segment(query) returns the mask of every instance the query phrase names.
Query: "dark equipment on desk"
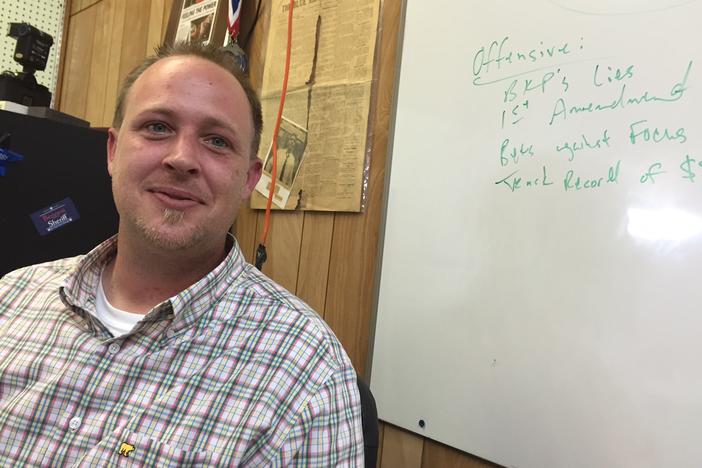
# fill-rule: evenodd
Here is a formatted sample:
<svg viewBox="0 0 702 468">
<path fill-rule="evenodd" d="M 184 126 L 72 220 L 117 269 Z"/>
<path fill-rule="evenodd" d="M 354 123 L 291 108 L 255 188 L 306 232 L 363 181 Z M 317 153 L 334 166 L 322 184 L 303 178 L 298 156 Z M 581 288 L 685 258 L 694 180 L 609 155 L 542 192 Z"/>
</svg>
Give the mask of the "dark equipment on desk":
<svg viewBox="0 0 702 468">
<path fill-rule="evenodd" d="M 23 66 L 23 71 L 15 73 L 6 69 L 0 76 L 0 101 L 10 101 L 27 106 L 49 107 L 51 100 L 51 92 L 44 86 L 37 83 L 34 73 L 45 69 L 47 64 L 50 49 L 54 42 L 52 36 L 43 32 L 27 23 L 9 23 L 8 36 L 14 38 L 17 42 L 14 54 L 14 59 Z"/>
<path fill-rule="evenodd" d="M 29 265 L 84 254 L 101 242 L 117 232 L 119 218 L 113 202 L 110 178 L 107 169 L 107 131 L 81 127 L 58 121 L 0 110 L 0 163 L 4 152 L 8 156 L 5 175 L 0 177 L 0 278 L 10 271 Z M 43 216 L 46 229 L 40 229 L 35 218 Z M 64 213 L 71 219 L 66 224 L 61 218 Z"/>
</svg>

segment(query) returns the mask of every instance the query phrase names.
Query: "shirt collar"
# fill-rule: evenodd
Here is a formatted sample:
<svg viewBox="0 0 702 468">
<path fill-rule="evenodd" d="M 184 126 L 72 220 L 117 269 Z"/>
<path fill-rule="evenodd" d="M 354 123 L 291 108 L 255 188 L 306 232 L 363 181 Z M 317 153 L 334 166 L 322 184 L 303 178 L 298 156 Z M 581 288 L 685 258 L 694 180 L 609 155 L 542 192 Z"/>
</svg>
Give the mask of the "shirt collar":
<svg viewBox="0 0 702 468">
<path fill-rule="evenodd" d="M 174 316 L 179 317 L 189 323 L 193 322 L 220 300 L 229 288 L 240 276 L 246 268 L 246 262 L 235 238 L 228 233 L 227 244 L 229 251 L 223 261 L 205 276 L 194 284 L 154 308 L 159 309 L 165 305 L 171 306 Z M 61 289 L 61 293 L 67 303 L 89 311 L 94 310 L 98 282 L 100 281 L 100 274 L 105 265 L 114 258 L 117 252 L 117 236 L 116 235 L 102 243 L 78 260 L 76 267 L 69 275 Z"/>
<path fill-rule="evenodd" d="M 91 311 L 94 309 L 97 290 L 97 285 L 100 280 L 102 270 L 106 264 L 113 259 L 116 254 L 117 244 L 117 236 L 115 235 L 100 244 L 83 257 L 81 257 L 73 270 L 69 275 L 61 288 L 61 293 L 67 303 Z"/>
<path fill-rule="evenodd" d="M 174 315 L 186 326 L 195 322 L 204 314 L 212 311 L 214 307 L 229 290 L 236 281 L 240 281 L 247 264 L 235 238 L 228 232 L 227 242 L 228 254 L 220 264 L 197 282 L 169 299 Z"/>
</svg>

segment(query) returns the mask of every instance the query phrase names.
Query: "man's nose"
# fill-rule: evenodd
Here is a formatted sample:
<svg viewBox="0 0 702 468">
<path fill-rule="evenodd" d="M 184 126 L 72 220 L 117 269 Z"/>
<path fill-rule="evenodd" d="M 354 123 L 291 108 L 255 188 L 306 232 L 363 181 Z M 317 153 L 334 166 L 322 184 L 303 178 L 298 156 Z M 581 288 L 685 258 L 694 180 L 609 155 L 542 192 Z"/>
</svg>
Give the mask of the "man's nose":
<svg viewBox="0 0 702 468">
<path fill-rule="evenodd" d="M 200 145 L 197 138 L 193 136 L 184 134 L 178 136 L 175 140 L 169 152 L 163 160 L 163 164 L 170 170 L 193 175 L 198 173 L 200 169 L 199 162 L 199 155 Z"/>
</svg>

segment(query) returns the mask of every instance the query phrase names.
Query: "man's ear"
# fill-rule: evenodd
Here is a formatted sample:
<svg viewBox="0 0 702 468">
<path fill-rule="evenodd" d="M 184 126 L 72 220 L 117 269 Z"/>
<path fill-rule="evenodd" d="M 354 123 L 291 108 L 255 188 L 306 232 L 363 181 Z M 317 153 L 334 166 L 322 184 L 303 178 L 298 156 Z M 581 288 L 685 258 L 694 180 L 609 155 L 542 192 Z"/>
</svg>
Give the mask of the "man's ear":
<svg viewBox="0 0 702 468">
<path fill-rule="evenodd" d="M 254 158 L 256 159 L 251 160 L 247 174 L 247 179 L 246 186 L 247 192 L 246 197 L 250 196 L 261 176 L 262 172 L 262 161 L 258 158 Z"/>
<path fill-rule="evenodd" d="M 108 129 L 107 150 L 107 164 L 108 172 L 112 177 L 113 173 L 113 168 L 112 170 L 116 150 L 118 133 L 118 129 L 112 128 L 112 127 Z"/>
</svg>

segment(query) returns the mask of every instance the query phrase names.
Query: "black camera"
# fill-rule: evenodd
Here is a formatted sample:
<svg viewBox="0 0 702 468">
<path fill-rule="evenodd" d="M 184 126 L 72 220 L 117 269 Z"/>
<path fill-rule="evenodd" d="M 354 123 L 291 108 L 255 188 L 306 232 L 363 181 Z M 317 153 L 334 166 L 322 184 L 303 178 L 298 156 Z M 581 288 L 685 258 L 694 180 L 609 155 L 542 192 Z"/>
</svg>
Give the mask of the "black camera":
<svg viewBox="0 0 702 468">
<path fill-rule="evenodd" d="M 13 59 L 23 66 L 23 71 L 15 73 L 11 71 L 4 71 L 0 76 L 0 100 L 12 101 L 27 106 L 49 107 L 51 100 L 51 93 L 45 86 L 38 84 L 34 75 L 35 71 L 46 69 L 50 49 L 53 44 L 53 37 L 26 23 L 10 23 L 7 35 L 13 38 L 17 41 Z"/>
</svg>

